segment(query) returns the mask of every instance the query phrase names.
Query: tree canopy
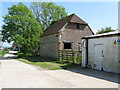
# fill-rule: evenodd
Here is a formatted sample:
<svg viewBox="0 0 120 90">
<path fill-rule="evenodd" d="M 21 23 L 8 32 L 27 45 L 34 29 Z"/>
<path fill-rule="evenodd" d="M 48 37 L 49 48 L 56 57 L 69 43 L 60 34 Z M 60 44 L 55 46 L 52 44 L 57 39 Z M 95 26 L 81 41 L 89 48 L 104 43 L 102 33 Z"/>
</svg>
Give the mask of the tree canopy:
<svg viewBox="0 0 120 90">
<path fill-rule="evenodd" d="M 32 12 L 36 19 L 40 24 L 41 27 L 43 31 L 50 26 L 50 25 L 53 21 L 57 21 L 57 20 L 62 18 L 66 16 L 67 16 L 67 12 L 66 12 L 64 7 L 60 6 L 57 6 L 55 3 L 51 2 L 32 2 L 31 7 Z"/>
<path fill-rule="evenodd" d="M 101 30 L 98 30 L 97 34 L 108 33 L 106 32 L 111 32 L 116 31 L 110 27 L 105 27 L 107 28 L 101 28 Z"/>
<path fill-rule="evenodd" d="M 14 41 L 14 43 L 20 46 L 22 51 L 22 52 L 27 53 L 36 53 L 38 50 L 39 49 L 40 35 L 42 32 L 42 31 L 39 24 L 34 17 L 34 16 L 29 8 L 22 3 L 21 2 L 17 5 L 12 5 L 12 7 L 8 8 L 8 14 L 3 17 L 4 19 L 4 25 L 1 27 L 3 28 L 2 33 L 2 37 L 3 35 L 2 41 L 6 41 L 10 43 L 12 41 Z"/>
</svg>

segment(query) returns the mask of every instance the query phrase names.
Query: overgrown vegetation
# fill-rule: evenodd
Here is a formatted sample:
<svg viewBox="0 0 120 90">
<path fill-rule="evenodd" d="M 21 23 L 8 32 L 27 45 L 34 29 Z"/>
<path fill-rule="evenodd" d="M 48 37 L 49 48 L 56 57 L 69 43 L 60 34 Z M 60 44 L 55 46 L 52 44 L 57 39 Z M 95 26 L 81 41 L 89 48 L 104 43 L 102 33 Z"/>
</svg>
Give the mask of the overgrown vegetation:
<svg viewBox="0 0 120 90">
<path fill-rule="evenodd" d="M 81 66 L 82 60 L 82 56 L 76 56 L 74 57 L 74 61 L 76 64 L 80 64 Z"/>
<path fill-rule="evenodd" d="M 13 5 L 9 8 L 8 9 L 8 14 L 3 17 L 4 18 L 3 22 L 4 20 L 4 25 L 1 27 L 3 28 L 2 33 L 2 37 L 3 35 L 2 39 L 3 43 L 5 41 L 9 42 L 9 43 L 13 41 L 15 45 L 19 45 L 22 52 L 27 53 L 37 54 L 39 49 L 40 36 L 42 32 L 42 31 L 39 24 L 34 17 L 34 16 L 28 7 L 23 4 L 24 3 L 20 3 L 17 5 Z"/>
<path fill-rule="evenodd" d="M 49 27 L 52 22 L 57 21 L 57 20 L 67 16 L 67 13 L 64 7 L 56 5 L 55 3 L 51 2 L 32 2 L 31 7 L 30 8 L 32 12 L 35 17 L 35 18 L 37 21 L 38 22 L 39 22 L 41 27 L 43 31 L 47 28 Z"/>
<path fill-rule="evenodd" d="M 106 32 L 111 32 L 116 31 L 110 27 L 105 27 L 107 28 L 101 28 L 101 30 L 98 30 L 97 34 L 108 33 Z"/>
<path fill-rule="evenodd" d="M 2 27 L 2 41 L 5 42 L 7 41 L 8 43 L 13 42 L 14 42 L 13 45 L 19 47 L 19 51 L 21 51 L 23 53 L 35 55 L 39 55 L 40 37 L 40 36 L 46 28 L 50 27 L 49 26 L 52 22 L 62 18 L 66 16 L 67 14 L 64 7 L 58 6 L 54 3 L 50 2 L 35 2 L 31 3 L 31 10 L 25 5 L 24 4 L 20 2 L 20 3 L 16 5 L 12 5 L 12 6 L 8 8 L 8 14 L 6 14 L 3 18 L 4 23 Z"/>
<path fill-rule="evenodd" d="M 29 54 L 25 55 L 27 54 L 21 53 L 17 53 L 18 57 L 17 60 L 21 61 L 25 63 L 37 66 L 43 69 L 53 70 L 62 69 L 76 68 L 80 67 L 81 63 L 80 65 L 81 59 L 81 57 L 76 57 L 76 59 L 75 59 L 77 63 L 71 62 L 73 61 L 62 60 L 62 62 L 58 60 L 48 59 L 50 58 L 45 58 L 38 56 L 33 56 Z"/>
<path fill-rule="evenodd" d="M 3 57 L 7 52 L 8 54 L 8 51 L 0 50 L 0 57 Z"/>
<path fill-rule="evenodd" d="M 19 52 L 15 54 L 18 55 L 18 58 L 23 58 L 28 57 L 33 55 L 30 53 L 25 53 Z"/>
</svg>

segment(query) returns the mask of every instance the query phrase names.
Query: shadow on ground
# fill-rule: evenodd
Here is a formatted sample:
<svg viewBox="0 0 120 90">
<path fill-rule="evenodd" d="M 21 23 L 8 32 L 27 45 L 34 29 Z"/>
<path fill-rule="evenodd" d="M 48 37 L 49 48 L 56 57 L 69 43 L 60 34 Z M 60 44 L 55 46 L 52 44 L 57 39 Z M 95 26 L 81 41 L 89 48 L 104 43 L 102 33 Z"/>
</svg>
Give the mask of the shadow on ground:
<svg viewBox="0 0 120 90">
<path fill-rule="evenodd" d="M 69 63 L 63 66 L 59 66 L 62 68 L 65 70 L 66 70 L 76 73 L 81 74 L 92 77 L 105 80 L 117 83 L 119 83 L 118 76 L 120 76 L 120 75 L 114 73 L 110 73 L 102 71 L 95 70 L 86 68 L 86 69 L 81 68 L 80 65 L 71 63 Z M 26 59 L 33 62 L 48 62 L 55 61 L 50 59 L 40 57 L 38 56 L 34 57 L 30 57 Z M 66 62 L 65 62 L 63 63 L 68 63 Z"/>
<path fill-rule="evenodd" d="M 95 77 L 96 78 L 105 80 L 117 83 L 119 83 L 119 78 L 118 78 L 120 75 L 119 75 L 115 73 L 111 73 L 103 71 L 96 70 L 90 69 L 86 68 L 88 69 L 78 68 L 74 68 L 76 69 L 66 69 L 69 71 L 74 72 L 79 74 L 86 75 L 91 77 Z"/>
<path fill-rule="evenodd" d="M 95 70 L 91 69 L 84 69 L 80 67 L 81 66 L 76 64 L 70 63 L 63 66 L 59 66 L 65 70 L 80 74 L 92 77 L 100 79 L 109 81 L 117 83 L 119 83 L 118 77 L 120 76 L 120 75 L 114 73 L 110 73 L 102 71 Z M 33 56 L 35 57 L 32 56 L 30 57 L 23 57 L 26 59 L 27 58 L 28 61 L 35 62 L 52 62 L 50 61 L 54 62 L 55 61 L 57 63 L 55 60 L 42 57 L 38 56 Z M 14 55 L 16 53 L 9 53 L 8 57 L 3 57 L 2 60 L 7 59 L 7 60 L 12 59 L 17 57 Z M 66 63 L 68 62 L 63 62 Z"/>
<path fill-rule="evenodd" d="M 14 55 L 17 53 L 13 51 L 8 53 L 5 55 L 5 56 L 0 58 L 0 60 L 6 60 L 13 59 L 17 58 L 17 55 Z"/>
<path fill-rule="evenodd" d="M 0 60 L 7 60 L 16 59 L 16 57 L 14 56 L 10 56 L 12 57 L 1 57 Z"/>
</svg>

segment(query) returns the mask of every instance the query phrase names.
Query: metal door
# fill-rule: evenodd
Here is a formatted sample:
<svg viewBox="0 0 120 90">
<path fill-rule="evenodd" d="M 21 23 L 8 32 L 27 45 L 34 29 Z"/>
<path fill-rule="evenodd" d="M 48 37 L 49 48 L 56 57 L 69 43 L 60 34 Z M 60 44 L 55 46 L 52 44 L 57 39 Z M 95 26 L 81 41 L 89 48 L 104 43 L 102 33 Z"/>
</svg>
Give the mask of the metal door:
<svg viewBox="0 0 120 90">
<path fill-rule="evenodd" d="M 104 58 L 103 51 L 103 45 L 101 44 L 97 44 L 96 46 L 95 44 L 94 51 L 94 69 L 101 70 L 103 69 L 103 56 Z"/>
</svg>

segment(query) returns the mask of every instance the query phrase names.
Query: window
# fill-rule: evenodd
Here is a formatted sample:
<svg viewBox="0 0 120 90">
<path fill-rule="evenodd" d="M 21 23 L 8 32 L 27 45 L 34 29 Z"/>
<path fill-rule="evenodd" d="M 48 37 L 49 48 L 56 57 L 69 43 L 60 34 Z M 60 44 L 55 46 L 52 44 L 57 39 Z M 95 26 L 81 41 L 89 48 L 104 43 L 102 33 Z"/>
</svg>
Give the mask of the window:
<svg viewBox="0 0 120 90">
<path fill-rule="evenodd" d="M 83 29 L 87 26 L 86 25 L 80 24 L 76 24 L 76 28 L 80 30 L 85 30 Z"/>
<path fill-rule="evenodd" d="M 72 49 L 72 43 L 66 43 L 65 41 L 64 45 L 64 49 Z"/>
<path fill-rule="evenodd" d="M 57 38 L 59 35 L 56 35 Z"/>
<path fill-rule="evenodd" d="M 80 29 L 80 25 L 78 23 L 77 25 L 77 29 Z"/>
</svg>

